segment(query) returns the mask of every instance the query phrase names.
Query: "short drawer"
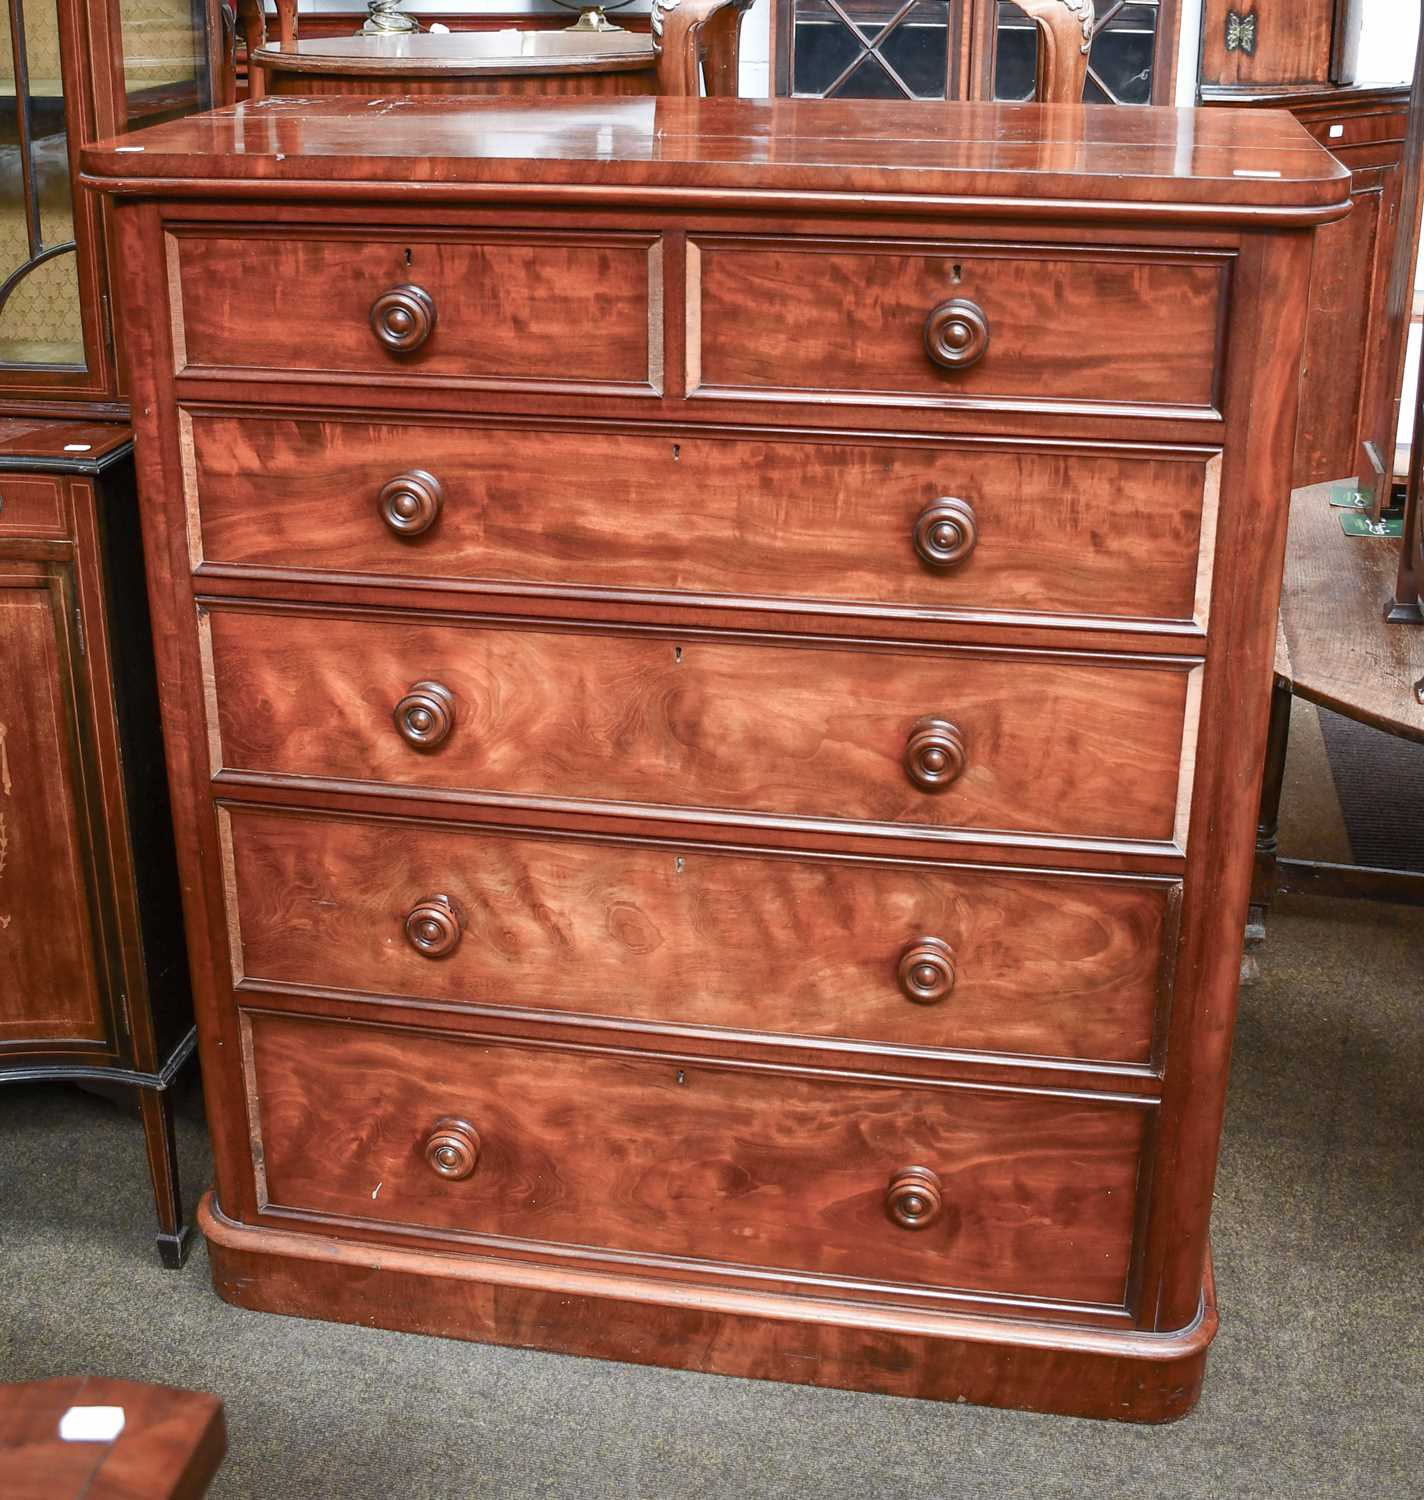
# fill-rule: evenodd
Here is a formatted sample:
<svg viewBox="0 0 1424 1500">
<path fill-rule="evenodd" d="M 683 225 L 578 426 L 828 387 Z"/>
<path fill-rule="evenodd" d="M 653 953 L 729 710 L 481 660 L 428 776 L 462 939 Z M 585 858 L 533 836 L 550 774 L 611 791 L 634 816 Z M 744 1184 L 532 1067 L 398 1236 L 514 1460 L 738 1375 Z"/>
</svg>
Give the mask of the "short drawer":
<svg viewBox="0 0 1424 1500">
<path fill-rule="evenodd" d="M 804 441 L 769 436 L 722 438 L 256 417 L 192 414 L 187 485 L 197 565 L 673 594 L 723 599 L 820 600 L 933 612 L 971 608 L 1084 618 L 1184 621 L 1205 617 L 1219 459 L 1203 450 L 1101 450 L 1016 443 Z"/>
<path fill-rule="evenodd" d="M 980 405 L 997 400 L 1053 406 L 1215 408 L 1229 265 L 1221 256 L 1154 255 L 1150 252 L 872 242 L 699 236 L 689 247 L 688 393 L 705 396 L 757 395 L 816 403 L 868 400 L 913 405 Z"/>
<path fill-rule="evenodd" d="M 215 769 L 542 798 L 896 824 L 1161 840 L 1173 839 L 1186 786 L 1184 749 L 1195 670 L 1190 661 L 900 648 L 873 649 L 623 630 L 429 622 L 417 616 L 215 605 L 206 606 L 212 696 L 216 707 Z"/>
<path fill-rule="evenodd" d="M 1403 142 L 1407 129 L 1407 114 L 1399 111 L 1347 116 L 1337 119 L 1308 119 L 1303 122 L 1311 134 L 1322 144 L 1332 149 L 1388 142 Z"/>
<path fill-rule="evenodd" d="M 50 478 L 11 475 L 0 472 L 0 534 L 34 534 L 46 537 L 69 535 L 60 483 Z"/>
<path fill-rule="evenodd" d="M 248 1011 L 245 1040 L 260 1148 L 258 1193 L 265 1208 L 523 1246 L 557 1246 L 805 1274 L 1122 1306 L 1126 1295 L 1140 1162 L 1151 1109 L 1136 1101 L 1077 1098 L 747 1067 L 600 1049 L 567 1049 Z"/>
<path fill-rule="evenodd" d="M 645 395 L 661 380 L 660 241 L 648 235 L 484 231 L 477 235 L 295 229 L 171 233 L 178 371 L 245 368 L 292 376 L 355 375 L 390 380 L 436 377 L 473 385 L 637 387 Z"/>
<path fill-rule="evenodd" d="M 275 983 L 428 1000 L 626 1018 L 653 1025 L 857 1040 L 883 1045 L 1146 1065 L 1165 992 L 1179 883 L 1165 880 L 1015 873 L 991 869 L 756 855 L 678 846 L 626 845 L 234 806 L 223 808 L 236 978 L 247 984 Z"/>
</svg>

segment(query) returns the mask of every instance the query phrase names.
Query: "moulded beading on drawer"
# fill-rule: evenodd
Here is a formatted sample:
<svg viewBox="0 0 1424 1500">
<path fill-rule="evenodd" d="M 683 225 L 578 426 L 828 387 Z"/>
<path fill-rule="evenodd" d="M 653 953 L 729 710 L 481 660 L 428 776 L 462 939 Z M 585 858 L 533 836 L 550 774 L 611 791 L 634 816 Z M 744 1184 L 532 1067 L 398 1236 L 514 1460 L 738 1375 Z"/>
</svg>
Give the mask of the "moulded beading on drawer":
<svg viewBox="0 0 1424 1500">
<path fill-rule="evenodd" d="M 991 611 L 1063 618 L 1206 623 L 1220 457 L 1210 450 L 911 438 L 809 437 L 774 431 L 706 436 L 690 431 L 563 429 L 246 415 L 201 411 L 184 415 L 190 435 L 186 481 L 195 566 L 594 592 L 787 602 L 815 600 L 929 613 Z"/>
<path fill-rule="evenodd" d="M 531 835 L 372 817 L 352 818 L 231 803 L 220 810 L 236 981 L 459 1004 L 618 1018 L 656 1027 L 851 1040 L 879 1046 L 1147 1065 L 1165 1006 L 1180 882 L 1159 878 L 1068 875 L 903 861 L 886 862 Z"/>
<path fill-rule="evenodd" d="M 514 625 L 368 611 L 338 612 L 212 603 L 204 605 L 214 770 L 619 805 L 724 810 L 755 824 L 757 815 L 1159 841 L 1181 837 L 1190 786 L 1199 667 L 1192 660 L 852 645 L 611 627 Z"/>
<path fill-rule="evenodd" d="M 662 381 L 662 242 L 652 234 L 498 230 L 444 234 L 416 228 L 400 231 L 205 226 L 170 230 L 167 238 L 178 373 L 254 370 L 281 379 L 355 376 L 386 383 L 416 380 L 535 390 L 596 389 L 626 395 L 654 395 Z"/>
<path fill-rule="evenodd" d="M 245 1011 L 244 1044 L 257 1158 L 259 1201 L 265 1209 L 518 1246 L 557 1246 L 803 1274 L 1121 1306 L 1126 1296 L 1140 1164 L 1153 1110 L 1141 1101 L 981 1089 L 739 1065 L 589 1048 L 567 1048 Z"/>
</svg>

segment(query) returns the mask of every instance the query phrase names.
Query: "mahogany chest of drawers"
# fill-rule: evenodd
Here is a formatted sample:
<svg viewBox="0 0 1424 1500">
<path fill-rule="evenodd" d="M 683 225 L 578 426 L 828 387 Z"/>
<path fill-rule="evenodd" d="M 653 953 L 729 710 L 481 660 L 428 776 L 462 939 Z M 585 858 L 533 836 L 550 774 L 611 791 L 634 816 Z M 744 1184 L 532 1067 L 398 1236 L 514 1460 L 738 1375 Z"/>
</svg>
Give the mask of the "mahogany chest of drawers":
<svg viewBox="0 0 1424 1500">
<path fill-rule="evenodd" d="M 1313 227 L 1345 212 L 1348 177 L 1289 117 L 1057 108 L 669 100 L 393 103 L 272 100 L 165 126 L 85 154 L 89 182 L 114 194 L 152 594 L 218 1178 L 202 1218 L 221 1295 L 250 1307 L 707 1370 L 1103 1416 L 1163 1420 L 1191 1408 L 1215 1322 L 1206 1243 L 1251 854 Z"/>
</svg>

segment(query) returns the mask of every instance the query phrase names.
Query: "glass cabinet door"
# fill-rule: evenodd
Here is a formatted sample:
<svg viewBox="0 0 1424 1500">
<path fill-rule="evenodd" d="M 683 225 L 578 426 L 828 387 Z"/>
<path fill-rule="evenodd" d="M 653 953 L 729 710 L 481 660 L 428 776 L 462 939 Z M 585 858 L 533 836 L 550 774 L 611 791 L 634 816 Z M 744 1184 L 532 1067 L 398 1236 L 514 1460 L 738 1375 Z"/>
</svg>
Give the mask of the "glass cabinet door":
<svg viewBox="0 0 1424 1500">
<path fill-rule="evenodd" d="M 211 18 L 215 26 L 219 0 L 0 0 L 0 403 L 57 398 L 108 407 L 121 394 L 106 291 L 105 212 L 96 194 L 75 194 L 71 177 L 79 148 L 86 142 L 208 107 L 212 96 Z"/>
<path fill-rule="evenodd" d="M 119 26 L 117 67 L 120 75 L 120 129 L 128 131 L 211 107 L 213 82 L 208 64 L 208 0 L 118 0 Z"/>
<path fill-rule="evenodd" d="M 779 0 L 778 17 L 782 30 L 778 54 L 778 92 L 796 97 L 827 97 L 942 100 L 953 96 L 958 4 L 947 0 Z"/>
<path fill-rule="evenodd" d="M 83 373 L 88 365 L 81 299 L 57 0 L 12 0 L 0 9 L 0 368 L 48 368 L 62 375 Z"/>
</svg>

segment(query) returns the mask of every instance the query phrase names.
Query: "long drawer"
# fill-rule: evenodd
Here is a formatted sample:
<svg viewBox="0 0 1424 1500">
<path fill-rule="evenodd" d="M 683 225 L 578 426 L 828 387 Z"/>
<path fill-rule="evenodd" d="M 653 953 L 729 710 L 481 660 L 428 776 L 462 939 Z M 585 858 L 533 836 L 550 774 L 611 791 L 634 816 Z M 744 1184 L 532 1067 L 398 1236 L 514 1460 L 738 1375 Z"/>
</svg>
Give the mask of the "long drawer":
<svg viewBox="0 0 1424 1500">
<path fill-rule="evenodd" d="M 850 1278 L 894 1285 L 936 1287 L 1121 1306 L 1126 1294 L 1139 1170 L 1151 1109 L 1137 1102 L 915 1084 L 588 1049 L 567 1049 L 248 1011 L 244 1016 L 260 1198 L 265 1208 L 406 1229 Z"/>
<path fill-rule="evenodd" d="M 660 242 L 647 234 L 497 231 L 447 236 L 414 228 L 406 232 L 288 227 L 170 233 L 169 246 L 178 297 L 178 370 L 259 368 L 283 375 L 359 375 L 393 381 L 420 375 L 476 385 L 586 385 L 651 389 L 661 381 Z"/>
<path fill-rule="evenodd" d="M 1164 1002 L 1177 883 L 1165 880 L 1012 873 L 990 869 L 746 854 L 678 846 L 609 844 L 368 818 L 352 819 L 231 804 L 222 811 L 235 967 L 238 979 L 436 1001 L 612 1016 L 666 1026 L 861 1040 L 872 1044 L 1146 1064 Z"/>
<path fill-rule="evenodd" d="M 1186 794 L 1195 667 L 1177 660 L 768 644 L 758 640 L 631 631 L 427 622 L 415 616 L 206 605 L 215 769 L 419 787 L 881 823 L 1155 840 L 1174 839 Z"/>
<path fill-rule="evenodd" d="M 379 577 L 481 581 L 710 596 L 847 601 L 930 611 L 977 609 L 1092 618 L 1205 621 L 1218 463 L 1211 453 L 962 442 L 825 440 L 563 431 L 201 413 L 191 416 L 187 483 L 195 563 Z"/>
<path fill-rule="evenodd" d="M 690 395 L 741 395 L 819 403 L 873 400 L 920 406 L 1010 401 L 1036 404 L 1210 409 L 1216 405 L 1230 262 L 1212 255 L 1156 255 L 1143 251 L 944 245 L 806 238 L 744 238 L 698 235 L 689 244 L 687 385 Z"/>
</svg>

